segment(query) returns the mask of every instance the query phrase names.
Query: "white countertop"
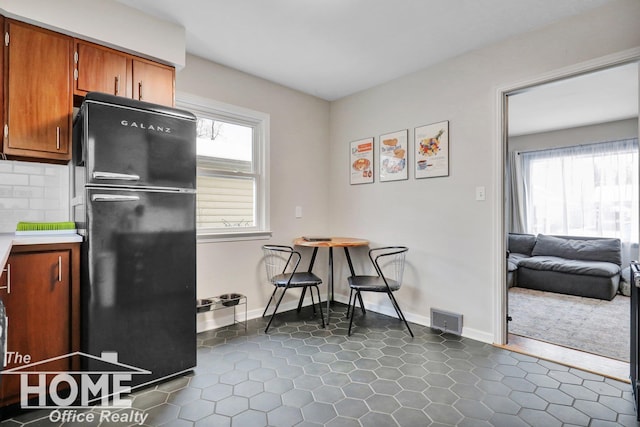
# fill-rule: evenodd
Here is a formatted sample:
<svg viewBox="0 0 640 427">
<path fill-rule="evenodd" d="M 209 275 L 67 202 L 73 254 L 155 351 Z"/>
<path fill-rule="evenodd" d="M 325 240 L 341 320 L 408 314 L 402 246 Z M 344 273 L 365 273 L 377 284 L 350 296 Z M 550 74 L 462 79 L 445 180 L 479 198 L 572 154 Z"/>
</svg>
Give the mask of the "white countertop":
<svg viewBox="0 0 640 427">
<path fill-rule="evenodd" d="M 19 245 L 51 244 L 62 243 L 67 243 L 82 242 L 83 238 L 79 235 L 74 233 L 66 234 L 49 234 L 22 236 L 18 236 L 13 233 L 0 233 L 0 265 L 3 270 L 13 245 Z"/>
</svg>

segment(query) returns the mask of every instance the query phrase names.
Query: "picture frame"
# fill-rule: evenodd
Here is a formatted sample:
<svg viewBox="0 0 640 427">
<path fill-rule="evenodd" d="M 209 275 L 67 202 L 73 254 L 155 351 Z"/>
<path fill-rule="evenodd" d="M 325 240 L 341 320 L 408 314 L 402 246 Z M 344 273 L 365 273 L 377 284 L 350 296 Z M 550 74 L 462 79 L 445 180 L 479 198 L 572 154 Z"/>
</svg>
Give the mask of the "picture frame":
<svg viewBox="0 0 640 427">
<path fill-rule="evenodd" d="M 408 179 L 408 129 L 403 130 L 381 135 L 379 139 L 379 173 L 381 182 L 403 180 Z"/>
<path fill-rule="evenodd" d="M 350 162 L 349 166 L 350 174 L 350 185 L 359 184 L 374 183 L 374 137 L 370 137 L 350 142 Z"/>
<path fill-rule="evenodd" d="M 414 153 L 415 175 L 415 179 L 449 176 L 449 121 L 447 120 L 415 128 L 414 139 Z"/>
</svg>

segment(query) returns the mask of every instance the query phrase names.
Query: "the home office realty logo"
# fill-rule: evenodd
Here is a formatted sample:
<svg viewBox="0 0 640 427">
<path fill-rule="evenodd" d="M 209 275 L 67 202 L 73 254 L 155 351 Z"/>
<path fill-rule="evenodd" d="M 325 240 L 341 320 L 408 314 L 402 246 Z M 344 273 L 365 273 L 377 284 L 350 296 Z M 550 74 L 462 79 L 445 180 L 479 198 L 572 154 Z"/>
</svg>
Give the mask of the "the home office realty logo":
<svg viewBox="0 0 640 427">
<path fill-rule="evenodd" d="M 149 414 L 131 407 L 131 400 L 121 397 L 131 391 L 130 383 L 132 375 L 151 374 L 149 371 L 119 362 L 117 352 L 103 352 L 100 357 L 81 352 L 75 352 L 33 363 L 28 363 L 31 357 L 7 352 L 5 356 L 5 362 L 16 363 L 12 358 L 20 358 L 26 364 L 10 369 L 2 371 L 2 375 L 20 375 L 20 406 L 24 409 L 52 409 L 48 419 L 52 422 L 104 422 L 136 424 L 143 424 Z M 46 369 L 47 365 L 51 365 L 64 359 L 73 359 L 82 358 L 90 366 L 101 367 L 97 369 L 89 369 L 62 371 Z"/>
</svg>

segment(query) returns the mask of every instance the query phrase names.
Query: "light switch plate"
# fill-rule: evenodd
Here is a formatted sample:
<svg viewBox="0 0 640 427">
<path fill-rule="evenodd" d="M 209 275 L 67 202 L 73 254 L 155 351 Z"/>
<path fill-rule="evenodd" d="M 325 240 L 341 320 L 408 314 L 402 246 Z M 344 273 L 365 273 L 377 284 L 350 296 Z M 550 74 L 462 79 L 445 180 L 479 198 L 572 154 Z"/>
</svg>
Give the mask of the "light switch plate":
<svg viewBox="0 0 640 427">
<path fill-rule="evenodd" d="M 479 201 L 484 201 L 486 196 L 485 195 L 485 187 L 483 186 L 479 186 L 477 187 L 476 188 L 476 200 Z"/>
<path fill-rule="evenodd" d="M 298 218 L 302 218 L 302 207 L 300 206 L 296 206 L 295 209 L 295 217 Z"/>
</svg>

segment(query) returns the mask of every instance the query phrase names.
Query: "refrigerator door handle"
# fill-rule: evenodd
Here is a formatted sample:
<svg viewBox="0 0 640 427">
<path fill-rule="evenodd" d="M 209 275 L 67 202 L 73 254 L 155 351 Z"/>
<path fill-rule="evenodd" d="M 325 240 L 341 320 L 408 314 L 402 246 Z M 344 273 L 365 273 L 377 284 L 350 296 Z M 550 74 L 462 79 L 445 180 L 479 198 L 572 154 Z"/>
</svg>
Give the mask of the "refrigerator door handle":
<svg viewBox="0 0 640 427">
<path fill-rule="evenodd" d="M 93 178 L 97 180 L 115 180 L 134 181 L 138 181 L 140 178 L 140 176 L 135 174 L 125 174 L 119 173 L 109 172 L 93 171 Z"/>
<path fill-rule="evenodd" d="M 136 201 L 141 200 L 139 196 L 116 195 L 108 194 L 95 194 L 91 196 L 91 200 L 95 202 L 119 202 Z"/>
</svg>

